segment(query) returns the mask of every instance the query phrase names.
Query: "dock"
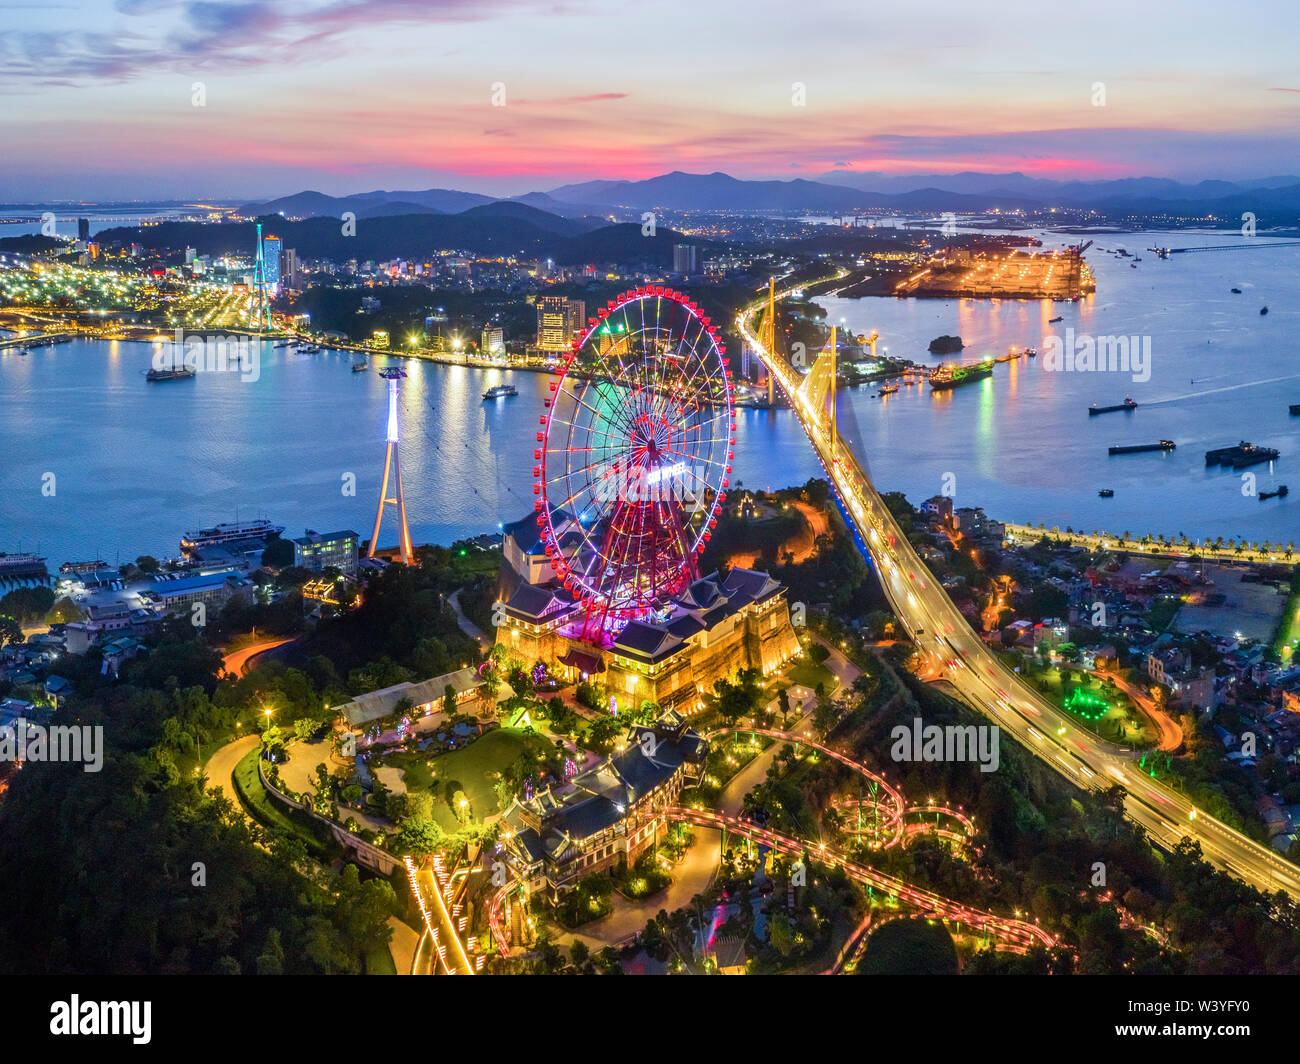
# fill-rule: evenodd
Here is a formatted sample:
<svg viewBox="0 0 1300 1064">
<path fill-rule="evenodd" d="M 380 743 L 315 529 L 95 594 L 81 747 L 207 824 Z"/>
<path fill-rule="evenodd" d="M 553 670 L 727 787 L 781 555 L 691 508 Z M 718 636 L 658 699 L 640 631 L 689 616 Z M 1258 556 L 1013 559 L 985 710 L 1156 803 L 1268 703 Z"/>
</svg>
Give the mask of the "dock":
<svg viewBox="0 0 1300 1064">
<path fill-rule="evenodd" d="M 0 350 L 29 350 L 41 347 L 52 346 L 71 342 L 75 337 L 70 333 L 47 333 L 21 337 L 16 337 L 0 340 Z"/>
</svg>

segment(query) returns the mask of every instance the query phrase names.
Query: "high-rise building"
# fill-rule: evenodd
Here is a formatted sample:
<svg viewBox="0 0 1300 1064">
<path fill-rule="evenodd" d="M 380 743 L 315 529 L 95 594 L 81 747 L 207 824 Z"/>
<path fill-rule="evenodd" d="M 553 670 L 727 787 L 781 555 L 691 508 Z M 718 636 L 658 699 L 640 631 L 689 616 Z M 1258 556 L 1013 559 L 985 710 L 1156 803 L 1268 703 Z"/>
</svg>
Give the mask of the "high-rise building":
<svg viewBox="0 0 1300 1064">
<path fill-rule="evenodd" d="M 673 272 L 678 274 L 689 275 L 696 273 L 696 249 L 695 245 L 674 244 L 673 249 Z"/>
<path fill-rule="evenodd" d="M 282 244 L 281 238 L 274 236 L 266 236 L 263 241 L 264 271 L 264 281 L 267 286 L 274 286 L 279 284 L 281 280 L 281 267 Z"/>
<path fill-rule="evenodd" d="M 543 296 L 537 302 L 537 318 L 538 322 L 536 347 L 543 352 L 554 354 L 568 352 L 574 335 L 582 330 L 585 324 L 586 311 L 584 301 L 570 299 L 560 296 Z"/>
<path fill-rule="evenodd" d="M 301 289 L 296 249 L 287 247 L 282 249 L 281 254 L 280 276 L 282 284 L 288 289 L 297 290 Z"/>
<path fill-rule="evenodd" d="M 488 326 L 482 330 L 480 344 L 480 354 L 487 357 L 503 357 L 505 353 L 504 335 L 502 327 Z"/>
<path fill-rule="evenodd" d="M 77 220 L 78 228 L 78 240 L 84 242 L 89 241 L 90 235 L 90 226 L 89 219 L 84 217 Z"/>
</svg>

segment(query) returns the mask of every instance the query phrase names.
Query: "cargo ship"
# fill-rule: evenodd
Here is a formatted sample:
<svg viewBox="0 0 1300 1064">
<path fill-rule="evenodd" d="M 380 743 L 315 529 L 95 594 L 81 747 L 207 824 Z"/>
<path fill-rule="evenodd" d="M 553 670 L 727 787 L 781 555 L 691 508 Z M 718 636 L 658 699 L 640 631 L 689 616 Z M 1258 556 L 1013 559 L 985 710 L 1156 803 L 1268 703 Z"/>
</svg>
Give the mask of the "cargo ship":
<svg viewBox="0 0 1300 1064">
<path fill-rule="evenodd" d="M 284 531 L 284 526 L 273 525 L 269 520 L 263 518 L 250 521 L 238 521 L 230 523 L 221 523 L 211 527 L 185 533 L 180 540 L 180 549 L 187 554 L 206 547 L 252 539 L 264 539 L 272 535 L 278 535 Z"/>
<path fill-rule="evenodd" d="M 1156 443 L 1128 445 L 1116 445 L 1109 447 L 1109 454 L 1114 455 L 1142 453 L 1160 451 L 1171 451 L 1176 449 L 1176 444 L 1170 440 L 1162 440 Z"/>
<path fill-rule="evenodd" d="M 1205 452 L 1206 467 L 1214 465 L 1230 466 L 1234 469 L 1240 469 L 1265 462 L 1270 462 L 1279 457 L 1280 452 L 1276 449 L 1267 447 L 1258 447 L 1246 441 L 1241 441 L 1237 446 L 1210 450 Z"/>
<path fill-rule="evenodd" d="M 487 401 L 503 397 L 513 397 L 518 395 L 517 389 L 512 385 L 497 385 L 485 391 L 482 396 L 483 400 Z"/>
<path fill-rule="evenodd" d="M 1123 403 L 1101 407 L 1097 406 L 1095 403 L 1090 406 L 1088 410 L 1089 415 L 1092 416 L 1112 412 L 1137 409 L 1138 405 L 1131 397 L 1126 397 Z"/>
<path fill-rule="evenodd" d="M 933 370 L 929 376 L 929 383 L 932 391 L 948 390 L 985 379 L 992 375 L 994 364 L 991 359 L 978 364 L 967 366 L 958 366 L 951 363 Z"/>
</svg>

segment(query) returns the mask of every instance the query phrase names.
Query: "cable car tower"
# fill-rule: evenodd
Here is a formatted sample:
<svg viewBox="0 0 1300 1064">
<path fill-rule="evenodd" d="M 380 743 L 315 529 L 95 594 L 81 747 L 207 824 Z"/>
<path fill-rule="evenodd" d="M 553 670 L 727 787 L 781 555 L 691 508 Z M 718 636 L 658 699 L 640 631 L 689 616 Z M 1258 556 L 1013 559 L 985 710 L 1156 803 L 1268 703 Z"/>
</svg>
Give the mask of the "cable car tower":
<svg viewBox="0 0 1300 1064">
<path fill-rule="evenodd" d="M 400 468 L 398 445 L 399 438 L 398 421 L 398 381 L 408 375 L 402 369 L 394 367 L 382 369 L 379 375 L 388 381 L 389 405 L 386 458 L 377 514 L 366 557 L 375 558 L 380 528 L 386 504 L 397 508 L 400 523 L 398 550 L 403 563 L 409 565 L 413 563 L 413 553 L 407 520 Z M 394 494 L 389 496 L 390 474 L 394 484 Z"/>
</svg>

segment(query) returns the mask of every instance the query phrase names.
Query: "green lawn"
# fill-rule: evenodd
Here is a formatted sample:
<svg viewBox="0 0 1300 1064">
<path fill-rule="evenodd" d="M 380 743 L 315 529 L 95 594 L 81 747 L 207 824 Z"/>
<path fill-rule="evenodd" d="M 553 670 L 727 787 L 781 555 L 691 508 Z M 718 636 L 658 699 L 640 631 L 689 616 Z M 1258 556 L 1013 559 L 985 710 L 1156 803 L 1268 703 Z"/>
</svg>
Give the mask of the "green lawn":
<svg viewBox="0 0 1300 1064">
<path fill-rule="evenodd" d="M 259 747 L 253 749 L 238 762 L 233 774 L 233 780 L 241 803 L 250 816 L 267 828 L 280 830 L 303 841 L 309 852 L 319 857 L 329 854 L 330 850 L 313 829 L 313 825 L 305 816 L 299 817 L 271 798 L 261 783 L 257 771 L 257 761 L 261 751 Z"/>
<path fill-rule="evenodd" d="M 434 817 L 446 831 L 456 831 L 460 826 L 444 798 L 444 789 L 447 781 L 458 780 L 470 804 L 474 818 L 480 820 L 500 811 L 494 789 L 495 774 L 503 772 L 531 743 L 537 750 L 549 745 L 544 737 L 517 729 L 499 728 L 490 732 L 461 749 L 429 759 L 417 754 L 406 753 L 388 757 L 385 763 L 402 769 L 408 790 L 431 790 L 435 797 Z"/>
<path fill-rule="evenodd" d="M 792 667 L 787 675 L 791 684 L 804 686 L 812 690 L 816 690 L 817 684 L 822 683 L 827 694 L 831 693 L 837 682 L 835 674 L 825 665 L 816 664 L 806 659 L 799 661 Z"/>
<path fill-rule="evenodd" d="M 1289 598 L 1275 641 L 1274 648 L 1281 658 L 1284 664 L 1290 664 L 1295 645 L 1300 644 L 1300 591 L 1294 591 Z"/>
<path fill-rule="evenodd" d="M 1048 694 L 1058 706 L 1063 706 L 1070 692 L 1079 687 L 1106 700 L 1112 707 L 1099 721 L 1089 721 L 1075 713 L 1064 710 L 1078 725 L 1107 739 L 1118 741 L 1114 731 L 1118 722 L 1123 722 L 1129 732 L 1125 741 L 1141 746 L 1157 740 L 1145 718 L 1136 709 L 1122 692 L 1107 688 L 1094 676 L 1089 675 L 1083 683 L 1063 684 L 1060 671 L 1054 667 L 1043 671 L 1036 669 L 1024 678 L 1036 689 L 1040 678 L 1048 683 Z M 1076 674 L 1082 670 L 1075 669 Z"/>
<path fill-rule="evenodd" d="M 365 960 L 365 975 L 397 975 L 396 966 L 388 946 L 382 945 L 367 953 Z"/>
</svg>

